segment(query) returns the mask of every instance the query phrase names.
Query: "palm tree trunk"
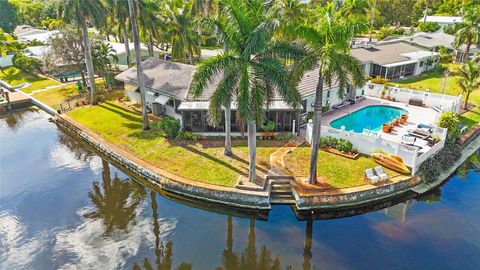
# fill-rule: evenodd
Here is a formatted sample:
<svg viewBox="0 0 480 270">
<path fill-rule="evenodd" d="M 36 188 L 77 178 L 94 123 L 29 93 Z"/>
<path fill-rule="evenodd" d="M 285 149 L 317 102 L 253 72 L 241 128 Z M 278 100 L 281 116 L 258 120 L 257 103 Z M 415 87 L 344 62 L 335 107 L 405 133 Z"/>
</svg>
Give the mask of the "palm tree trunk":
<svg viewBox="0 0 480 270">
<path fill-rule="evenodd" d="M 465 51 L 463 52 L 462 59 L 462 63 L 467 61 L 468 56 L 472 43 L 472 40 L 470 39 L 468 39 L 466 45 Z"/>
<path fill-rule="evenodd" d="M 321 125 L 322 109 L 323 103 L 323 78 L 320 70 L 319 75 L 319 79 L 316 90 L 316 94 L 314 106 L 313 122 L 312 137 L 311 150 L 310 165 L 309 184 L 315 184 L 317 180 L 317 165 L 319 150 L 320 139 Z"/>
<path fill-rule="evenodd" d="M 151 33 L 149 33 L 149 56 L 152 57 L 154 56 L 153 47 L 153 38 Z"/>
<path fill-rule="evenodd" d="M 256 178 L 256 123 L 255 119 L 249 119 L 247 121 L 248 143 L 249 168 L 249 181 L 251 182 L 255 182 Z"/>
<path fill-rule="evenodd" d="M 465 111 L 469 110 L 468 109 L 468 102 L 471 91 L 467 91 L 465 99 L 464 108 Z"/>
<path fill-rule="evenodd" d="M 138 29 L 136 23 L 136 19 L 135 12 L 133 4 L 133 0 L 128 0 L 130 20 L 132 25 L 132 33 L 134 42 L 135 50 L 136 62 L 138 82 L 140 91 L 142 107 L 142 130 L 146 130 L 150 129 L 149 124 L 147 112 L 146 101 L 146 95 L 143 69 L 141 59 L 140 43 L 138 33 Z"/>
<path fill-rule="evenodd" d="M 121 22 L 122 28 L 123 38 L 123 42 L 124 42 L 127 59 L 127 65 L 130 66 L 131 64 L 131 56 L 129 46 L 129 42 L 127 30 L 125 23 L 126 22 Z"/>
<path fill-rule="evenodd" d="M 198 40 L 199 56 L 198 54 L 200 60 L 201 54 L 202 38 L 202 31 L 201 26 L 199 26 L 197 28 L 198 36 Z"/>
<path fill-rule="evenodd" d="M 226 156 L 230 156 L 232 155 L 231 144 L 231 105 L 229 102 L 225 107 L 225 149 L 224 153 Z"/>
<path fill-rule="evenodd" d="M 95 85 L 94 71 L 91 53 L 91 48 L 88 35 L 88 31 L 87 22 L 85 21 L 82 26 L 82 30 L 83 40 L 85 52 L 85 57 L 86 67 L 88 75 L 90 86 L 91 103 L 92 105 L 96 104 L 95 98 L 96 84 Z"/>
</svg>

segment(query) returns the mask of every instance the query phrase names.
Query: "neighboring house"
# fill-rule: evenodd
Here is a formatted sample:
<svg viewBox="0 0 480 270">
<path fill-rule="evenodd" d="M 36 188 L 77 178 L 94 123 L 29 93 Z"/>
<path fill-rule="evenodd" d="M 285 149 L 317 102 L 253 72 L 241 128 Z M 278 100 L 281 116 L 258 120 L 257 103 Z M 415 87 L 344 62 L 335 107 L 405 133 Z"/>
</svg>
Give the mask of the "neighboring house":
<svg viewBox="0 0 480 270">
<path fill-rule="evenodd" d="M 445 27 L 449 27 L 454 24 L 463 22 L 463 21 L 462 17 L 448 16 L 427 16 L 426 21 L 424 16 L 423 18 L 419 19 L 419 22 L 425 22 L 423 21 L 438 23 L 440 26 L 441 27 L 439 31 L 441 31 L 443 32 Z"/>
<path fill-rule="evenodd" d="M 400 79 L 406 77 L 417 75 L 425 71 L 435 68 L 438 63 L 438 53 L 424 50 L 401 41 L 383 42 L 373 44 L 367 44 L 351 49 L 351 55 L 358 60 L 362 64 L 365 74 L 373 78 L 380 76 L 392 80 Z"/>
<path fill-rule="evenodd" d="M 127 55 L 124 43 L 111 42 L 107 42 L 112 48 L 115 52 L 118 59 L 118 61 L 116 64 L 119 68 L 120 70 L 124 70 L 128 69 L 127 60 Z M 142 61 L 146 60 L 149 56 L 148 48 L 143 44 L 141 44 L 141 57 Z M 129 43 L 130 54 L 132 64 L 136 62 L 135 50 L 134 43 Z M 154 57 L 158 58 L 162 53 L 163 55 L 163 51 L 158 49 L 159 48 L 153 48 L 154 53 Z"/>
<path fill-rule="evenodd" d="M 0 66 L 1 68 L 8 67 L 13 65 L 13 58 L 15 54 L 13 53 L 8 53 L 4 56 L 0 56 Z"/>
<path fill-rule="evenodd" d="M 59 33 L 57 30 L 51 31 L 40 30 L 44 32 L 40 32 L 32 33 L 22 35 L 17 37 L 18 40 L 24 42 L 38 41 L 43 43 L 46 44 L 48 43 L 50 39 Z"/>
<path fill-rule="evenodd" d="M 210 84 L 201 97 L 193 98 L 188 93 L 189 86 L 196 70 L 195 66 L 179 63 L 166 61 L 156 58 L 150 58 L 142 63 L 145 75 L 146 97 L 146 105 L 154 111 L 170 115 L 181 121 L 183 128 L 188 131 L 207 133 L 211 135 L 222 135 L 224 131 L 224 124 L 222 123 L 215 127 L 208 121 L 209 99 L 214 90 L 215 83 Z M 299 123 L 301 111 L 313 111 L 312 104 L 314 100 L 316 85 L 318 81 L 318 69 L 307 72 L 299 84 L 298 89 L 302 97 L 303 102 L 295 109 L 284 102 L 278 95 L 274 95 L 265 109 L 265 119 L 276 122 L 276 132 L 293 132 L 294 122 Z M 136 68 L 133 67 L 115 76 L 117 80 L 124 82 L 126 94 L 131 101 L 140 103 Z M 338 88 L 334 85 L 324 90 L 324 105 L 332 106 L 342 103 L 351 97 L 356 97 L 355 91 L 348 91 L 343 99 L 338 98 Z M 240 132 L 243 128 L 236 122 L 236 103 L 232 102 L 232 114 L 231 118 L 232 132 Z"/>
<path fill-rule="evenodd" d="M 35 58 L 43 62 L 45 61 L 45 57 L 48 52 L 50 48 L 49 44 L 44 46 L 30 46 L 24 49 L 24 55 L 30 57 Z"/>
<path fill-rule="evenodd" d="M 422 49 L 435 52 L 439 51 L 440 47 L 445 47 L 449 52 L 454 54 L 456 61 L 459 61 L 467 45 L 463 45 L 458 48 L 454 48 L 453 44 L 455 39 L 455 36 L 441 32 L 431 33 L 419 32 L 412 36 L 404 37 L 396 37 L 394 40 L 398 41 L 402 41 L 411 45 L 413 45 Z M 471 58 L 478 49 L 477 45 L 472 45 L 470 49 L 468 58 Z"/>
</svg>

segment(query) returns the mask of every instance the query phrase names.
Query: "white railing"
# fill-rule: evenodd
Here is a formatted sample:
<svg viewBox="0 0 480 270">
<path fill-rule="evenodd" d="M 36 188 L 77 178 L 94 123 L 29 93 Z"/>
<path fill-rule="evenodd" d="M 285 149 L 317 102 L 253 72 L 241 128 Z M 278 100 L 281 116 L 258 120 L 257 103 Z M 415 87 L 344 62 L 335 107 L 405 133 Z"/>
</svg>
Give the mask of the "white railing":
<svg viewBox="0 0 480 270">
<path fill-rule="evenodd" d="M 360 153 L 367 155 L 377 152 L 383 152 L 391 155 L 395 155 L 402 158 L 406 166 L 412 168 L 412 176 L 416 173 L 421 164 L 444 147 L 447 133 L 447 130 L 443 128 L 434 128 L 433 135 L 438 136 L 441 140 L 427 151 L 423 153 L 419 152 L 419 148 L 411 146 L 404 145 L 400 143 L 389 141 L 382 138 L 375 134 L 365 134 L 350 132 L 345 130 L 341 130 L 326 126 L 322 126 L 321 131 L 321 137 L 331 137 L 348 140 L 352 143 L 354 149 Z M 311 144 L 312 138 L 313 123 L 311 121 L 307 124 L 306 135 L 306 141 Z"/>
<path fill-rule="evenodd" d="M 385 97 L 389 97 L 393 100 L 399 102 L 406 103 L 408 104 L 410 99 L 414 99 L 421 100 L 426 107 L 433 108 L 442 112 L 446 112 L 448 111 L 455 112 L 457 115 L 460 111 L 460 107 L 462 102 L 462 95 L 456 96 L 434 93 L 427 91 L 422 91 L 404 88 L 388 86 L 388 88 L 385 94 Z M 365 95 L 380 98 L 382 97 L 382 93 L 384 86 L 380 84 L 375 84 L 370 82 L 364 87 Z"/>
</svg>

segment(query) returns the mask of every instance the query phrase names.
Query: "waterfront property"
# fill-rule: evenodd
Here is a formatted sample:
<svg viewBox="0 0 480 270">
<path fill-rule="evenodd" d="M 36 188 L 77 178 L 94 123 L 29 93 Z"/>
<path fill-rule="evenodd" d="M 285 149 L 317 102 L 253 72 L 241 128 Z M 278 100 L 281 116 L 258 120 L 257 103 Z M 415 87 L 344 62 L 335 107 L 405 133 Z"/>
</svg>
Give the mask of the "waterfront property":
<svg viewBox="0 0 480 270">
<path fill-rule="evenodd" d="M 396 41 L 392 42 L 381 42 L 374 44 L 367 43 L 351 49 L 351 55 L 357 59 L 362 65 L 365 74 L 373 78 L 379 76 L 390 80 L 394 80 L 421 74 L 422 72 L 434 69 L 439 62 L 437 52 L 426 51 L 414 46 L 405 43 L 403 42 Z"/>
<path fill-rule="evenodd" d="M 219 125 L 213 126 L 208 117 L 209 99 L 215 86 L 215 82 L 210 83 L 208 88 L 202 96 L 195 98 L 189 95 L 188 90 L 197 67 L 180 63 L 164 61 L 156 58 L 150 58 L 142 63 L 144 69 L 147 107 L 151 108 L 154 114 L 163 115 L 170 115 L 181 121 L 183 128 L 189 131 L 205 133 L 211 135 L 222 135 L 224 131 L 224 125 L 223 118 Z M 275 124 L 275 132 L 299 132 L 294 123 L 299 123 L 300 113 L 304 112 L 313 111 L 312 105 L 314 100 L 316 85 L 318 81 L 318 70 L 313 70 L 306 73 L 298 86 L 302 99 L 302 104 L 298 104 L 298 108 L 293 108 L 287 104 L 278 95 L 272 96 L 265 110 L 265 122 L 272 120 Z M 124 81 L 126 94 L 130 100 L 136 103 L 140 103 L 136 68 L 133 67 L 115 76 L 117 80 Z M 357 90 L 349 88 L 344 98 L 338 98 L 338 86 L 334 84 L 324 90 L 324 106 L 333 107 L 357 96 Z M 233 101 L 231 105 L 232 112 L 231 119 L 232 132 L 237 135 L 243 129 L 236 120 L 236 105 Z"/>
</svg>

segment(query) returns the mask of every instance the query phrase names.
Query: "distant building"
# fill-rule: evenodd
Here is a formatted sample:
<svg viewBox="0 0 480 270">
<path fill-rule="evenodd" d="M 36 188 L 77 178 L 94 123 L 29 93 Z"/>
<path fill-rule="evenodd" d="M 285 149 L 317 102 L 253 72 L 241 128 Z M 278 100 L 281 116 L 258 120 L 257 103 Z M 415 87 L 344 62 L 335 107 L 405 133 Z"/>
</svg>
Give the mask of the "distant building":
<svg viewBox="0 0 480 270">
<path fill-rule="evenodd" d="M 107 42 L 112 48 L 115 52 L 116 55 L 119 61 L 115 64 L 119 67 L 120 70 L 124 70 L 128 69 L 127 60 L 127 55 L 124 43 L 112 42 Z M 142 61 L 143 61 L 150 57 L 149 54 L 147 46 L 143 44 L 141 44 L 141 57 Z M 135 50 L 134 43 L 129 43 L 129 48 L 130 52 L 131 62 L 133 65 L 136 61 Z M 159 58 L 161 54 L 165 53 L 160 49 L 153 47 L 154 57 Z"/>
<path fill-rule="evenodd" d="M 425 71 L 435 68 L 438 63 L 438 53 L 425 50 L 419 48 L 405 43 L 401 41 L 395 41 L 391 42 L 382 42 L 374 44 L 365 44 L 355 48 L 351 49 L 351 55 L 361 63 L 364 70 L 365 74 L 373 78 L 379 76 L 392 80 L 400 79 L 406 77 L 417 75 Z"/>
<path fill-rule="evenodd" d="M 445 27 L 448 27 L 456 23 L 460 23 L 464 21 L 463 20 L 462 17 L 448 16 L 427 16 L 426 21 L 427 22 L 431 22 L 438 23 L 440 26 L 441 27 L 439 31 L 443 31 Z M 419 22 L 423 22 L 425 21 L 425 17 L 422 17 L 419 21 Z"/>
</svg>

